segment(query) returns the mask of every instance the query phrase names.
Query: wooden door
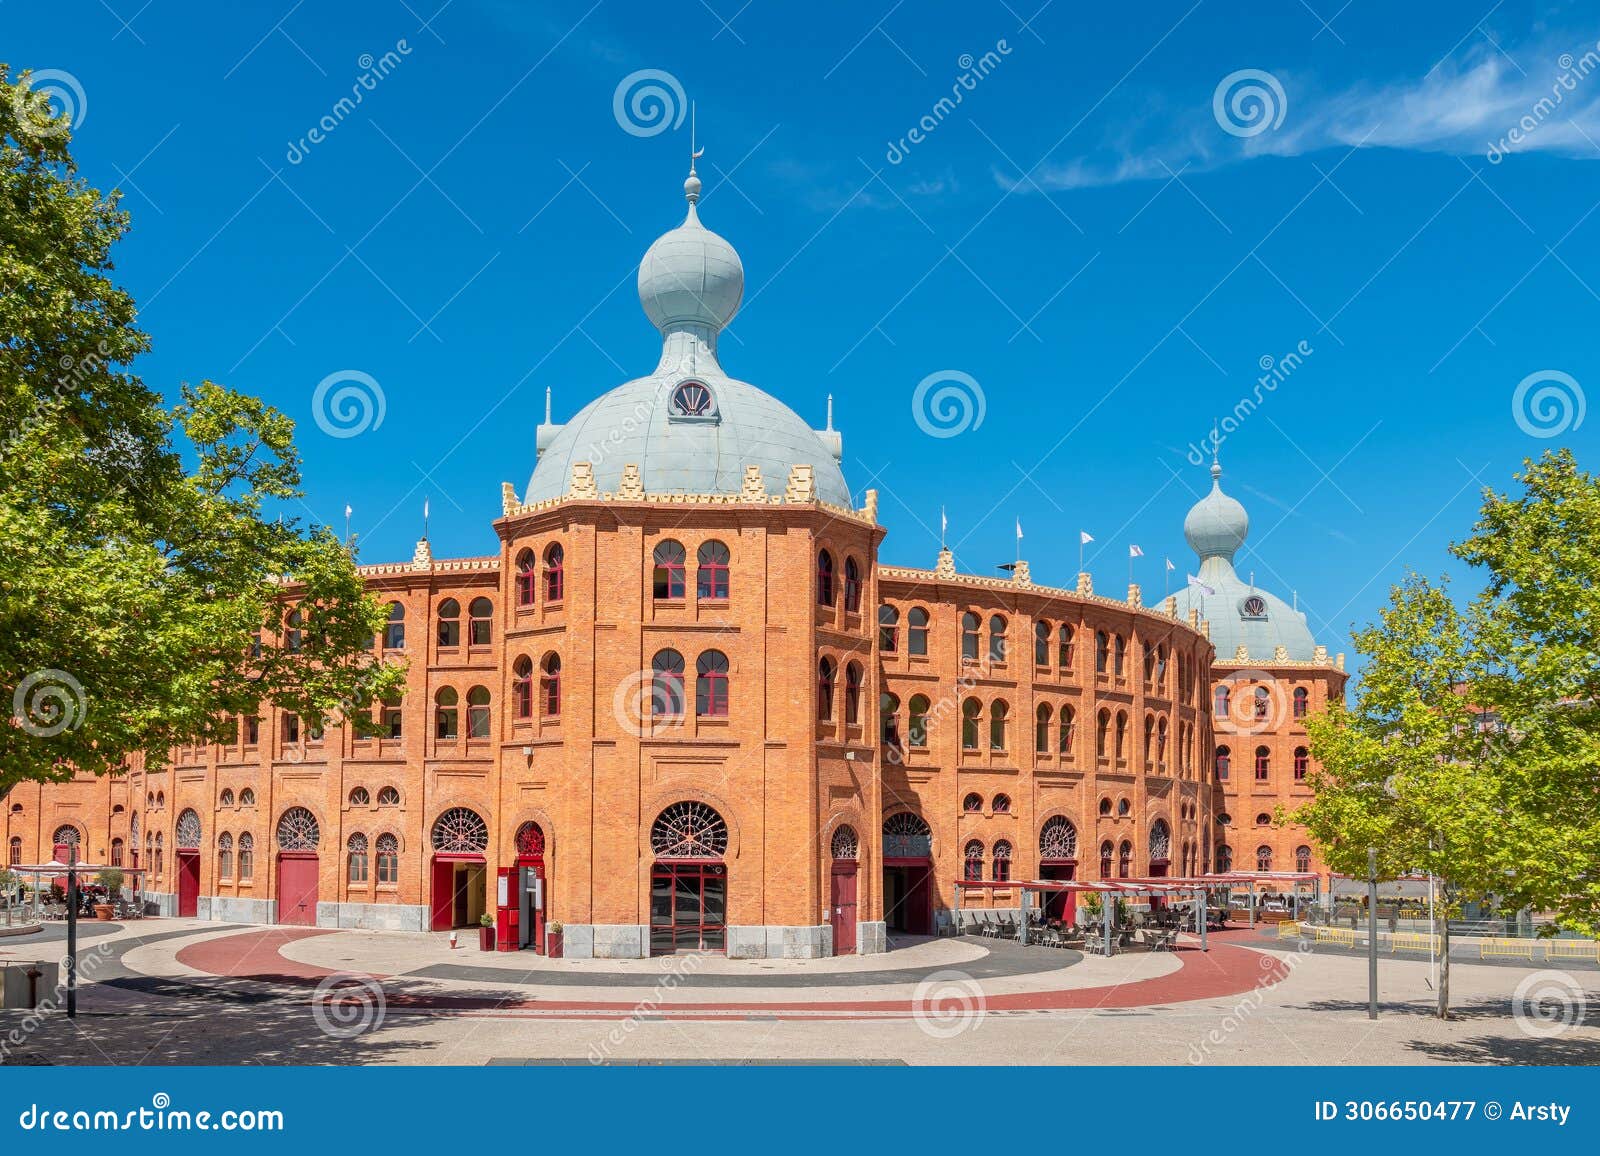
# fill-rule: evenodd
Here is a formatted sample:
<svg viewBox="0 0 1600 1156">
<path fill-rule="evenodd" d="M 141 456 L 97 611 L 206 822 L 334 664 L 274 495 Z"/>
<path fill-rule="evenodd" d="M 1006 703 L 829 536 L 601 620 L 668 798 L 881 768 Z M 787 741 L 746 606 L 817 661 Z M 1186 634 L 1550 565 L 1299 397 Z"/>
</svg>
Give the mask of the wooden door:
<svg viewBox="0 0 1600 1156">
<path fill-rule="evenodd" d="M 454 862 L 436 859 L 433 864 L 432 874 L 431 913 L 431 928 L 436 931 L 453 929 L 454 923 Z"/>
<path fill-rule="evenodd" d="M 193 917 L 197 915 L 200 884 L 200 859 L 198 851 L 179 851 L 175 854 L 178 879 L 177 904 L 177 913 L 179 917 Z"/>
<path fill-rule="evenodd" d="M 279 856 L 277 889 L 278 901 L 278 920 L 280 924 L 315 926 L 318 894 L 319 862 L 315 854 L 283 854 Z"/>
<path fill-rule="evenodd" d="M 832 867 L 830 908 L 833 934 L 834 955 L 854 954 L 857 949 L 856 931 L 857 915 L 857 868 L 855 863 L 837 863 Z"/>
</svg>

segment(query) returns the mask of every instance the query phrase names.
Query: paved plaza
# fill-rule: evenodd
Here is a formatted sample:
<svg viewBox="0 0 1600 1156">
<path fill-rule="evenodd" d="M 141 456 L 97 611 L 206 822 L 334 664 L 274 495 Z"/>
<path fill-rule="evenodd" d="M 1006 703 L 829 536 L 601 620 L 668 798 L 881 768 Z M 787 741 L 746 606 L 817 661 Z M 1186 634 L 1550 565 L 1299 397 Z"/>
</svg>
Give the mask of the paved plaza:
<svg viewBox="0 0 1600 1156">
<path fill-rule="evenodd" d="M 1204 953 L 1192 939 L 1175 951 L 1099 956 L 979 938 L 896 940 L 887 954 L 834 959 L 735 961 L 719 955 L 687 955 L 635 961 L 551 960 L 524 953 L 483 953 L 465 935 L 453 950 L 448 935 L 247 927 L 171 919 L 83 926 L 79 1017 L 0 1011 L 0 1039 L 7 1063 L 225 1064 L 252 1063 L 410 1064 L 859 1062 L 929 1064 L 1258 1064 L 1600 1063 L 1600 971 L 1456 962 L 1451 971 L 1455 1020 L 1435 1020 L 1427 960 L 1383 959 L 1378 1021 L 1366 1018 L 1366 959 L 1346 953 L 1311 953 L 1247 928 L 1212 936 Z M 0 961 L 59 958 L 65 930 L 56 924 L 35 935 L 0 940 Z"/>
</svg>

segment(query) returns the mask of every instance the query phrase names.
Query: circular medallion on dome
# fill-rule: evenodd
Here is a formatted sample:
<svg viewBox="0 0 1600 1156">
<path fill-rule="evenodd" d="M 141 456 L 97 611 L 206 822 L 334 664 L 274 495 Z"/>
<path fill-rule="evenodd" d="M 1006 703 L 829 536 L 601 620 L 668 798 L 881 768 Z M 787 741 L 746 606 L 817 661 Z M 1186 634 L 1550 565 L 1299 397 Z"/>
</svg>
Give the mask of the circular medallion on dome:
<svg viewBox="0 0 1600 1156">
<path fill-rule="evenodd" d="M 700 381 L 691 379 L 683 382 L 676 386 L 671 396 L 670 407 L 673 418 L 706 419 L 713 419 L 717 417 L 717 413 L 714 396 L 708 386 Z"/>
<path fill-rule="evenodd" d="M 1267 605 L 1265 599 L 1259 595 L 1250 595 L 1241 602 L 1241 616 L 1248 618 L 1265 618 L 1267 614 Z"/>
</svg>

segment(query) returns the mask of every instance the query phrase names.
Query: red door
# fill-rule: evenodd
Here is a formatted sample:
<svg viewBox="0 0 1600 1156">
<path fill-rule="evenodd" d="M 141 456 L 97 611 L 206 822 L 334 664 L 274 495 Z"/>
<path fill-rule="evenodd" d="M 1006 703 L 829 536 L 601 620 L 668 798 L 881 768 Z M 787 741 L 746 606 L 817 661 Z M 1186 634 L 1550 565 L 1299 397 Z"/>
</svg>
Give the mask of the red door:
<svg viewBox="0 0 1600 1156">
<path fill-rule="evenodd" d="M 857 891 L 857 866 L 853 863 L 835 863 L 832 869 L 830 906 L 835 956 L 856 953 Z"/>
<path fill-rule="evenodd" d="M 278 920 L 280 924 L 315 926 L 318 895 L 319 864 L 316 854 L 296 854 L 282 853 L 278 863 Z"/>
<path fill-rule="evenodd" d="M 178 879 L 177 904 L 177 913 L 179 917 L 196 917 L 200 887 L 200 859 L 198 851 L 180 851 L 175 852 Z"/>
<path fill-rule="evenodd" d="M 455 865 L 452 861 L 435 858 L 432 869 L 431 920 L 431 930 L 451 930 L 455 925 Z"/>
</svg>

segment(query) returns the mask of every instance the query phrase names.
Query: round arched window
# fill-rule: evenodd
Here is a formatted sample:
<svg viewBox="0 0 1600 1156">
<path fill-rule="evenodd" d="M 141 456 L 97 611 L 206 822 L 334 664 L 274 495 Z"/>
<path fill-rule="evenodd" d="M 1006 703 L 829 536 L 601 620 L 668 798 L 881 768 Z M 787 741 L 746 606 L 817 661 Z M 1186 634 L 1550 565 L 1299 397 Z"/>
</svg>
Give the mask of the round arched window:
<svg viewBox="0 0 1600 1156">
<path fill-rule="evenodd" d="M 1077 833 L 1075 827 L 1067 817 L 1057 815 L 1046 821 L 1041 829 L 1040 838 L 1040 860 L 1075 860 L 1077 850 Z"/>
<path fill-rule="evenodd" d="M 858 857 L 859 843 L 858 837 L 854 828 L 847 823 L 837 828 L 832 837 L 831 846 L 832 857 L 837 860 L 853 860 Z"/>
<path fill-rule="evenodd" d="M 706 804 L 694 801 L 675 803 L 660 814 L 653 825 L 650 838 L 653 853 L 659 858 L 678 859 L 719 859 L 725 854 L 728 843 L 728 830 L 725 822 L 717 812 Z"/>
<path fill-rule="evenodd" d="M 697 417 L 709 416 L 713 411 L 713 400 L 711 392 L 707 385 L 699 381 L 689 380 L 678 385 L 673 392 L 671 402 L 671 412 L 676 416 Z"/>
<path fill-rule="evenodd" d="M 439 816 L 432 829 L 431 840 L 434 850 L 438 852 L 460 854 L 481 854 L 486 850 L 488 842 L 488 829 L 485 820 L 473 810 L 461 806 L 447 810 Z"/>
<path fill-rule="evenodd" d="M 183 811 L 178 818 L 175 829 L 175 845 L 178 849 L 195 850 L 199 848 L 202 836 L 201 821 L 196 811 L 191 808 Z"/>
<path fill-rule="evenodd" d="M 276 832 L 279 849 L 283 851 L 315 851 L 320 841 L 320 829 L 315 817 L 307 808 L 295 806 L 285 811 L 279 821 Z"/>
<path fill-rule="evenodd" d="M 545 848 L 545 837 L 540 825 L 531 821 L 523 823 L 518 829 L 515 836 L 516 849 L 519 856 L 542 858 Z"/>
</svg>

